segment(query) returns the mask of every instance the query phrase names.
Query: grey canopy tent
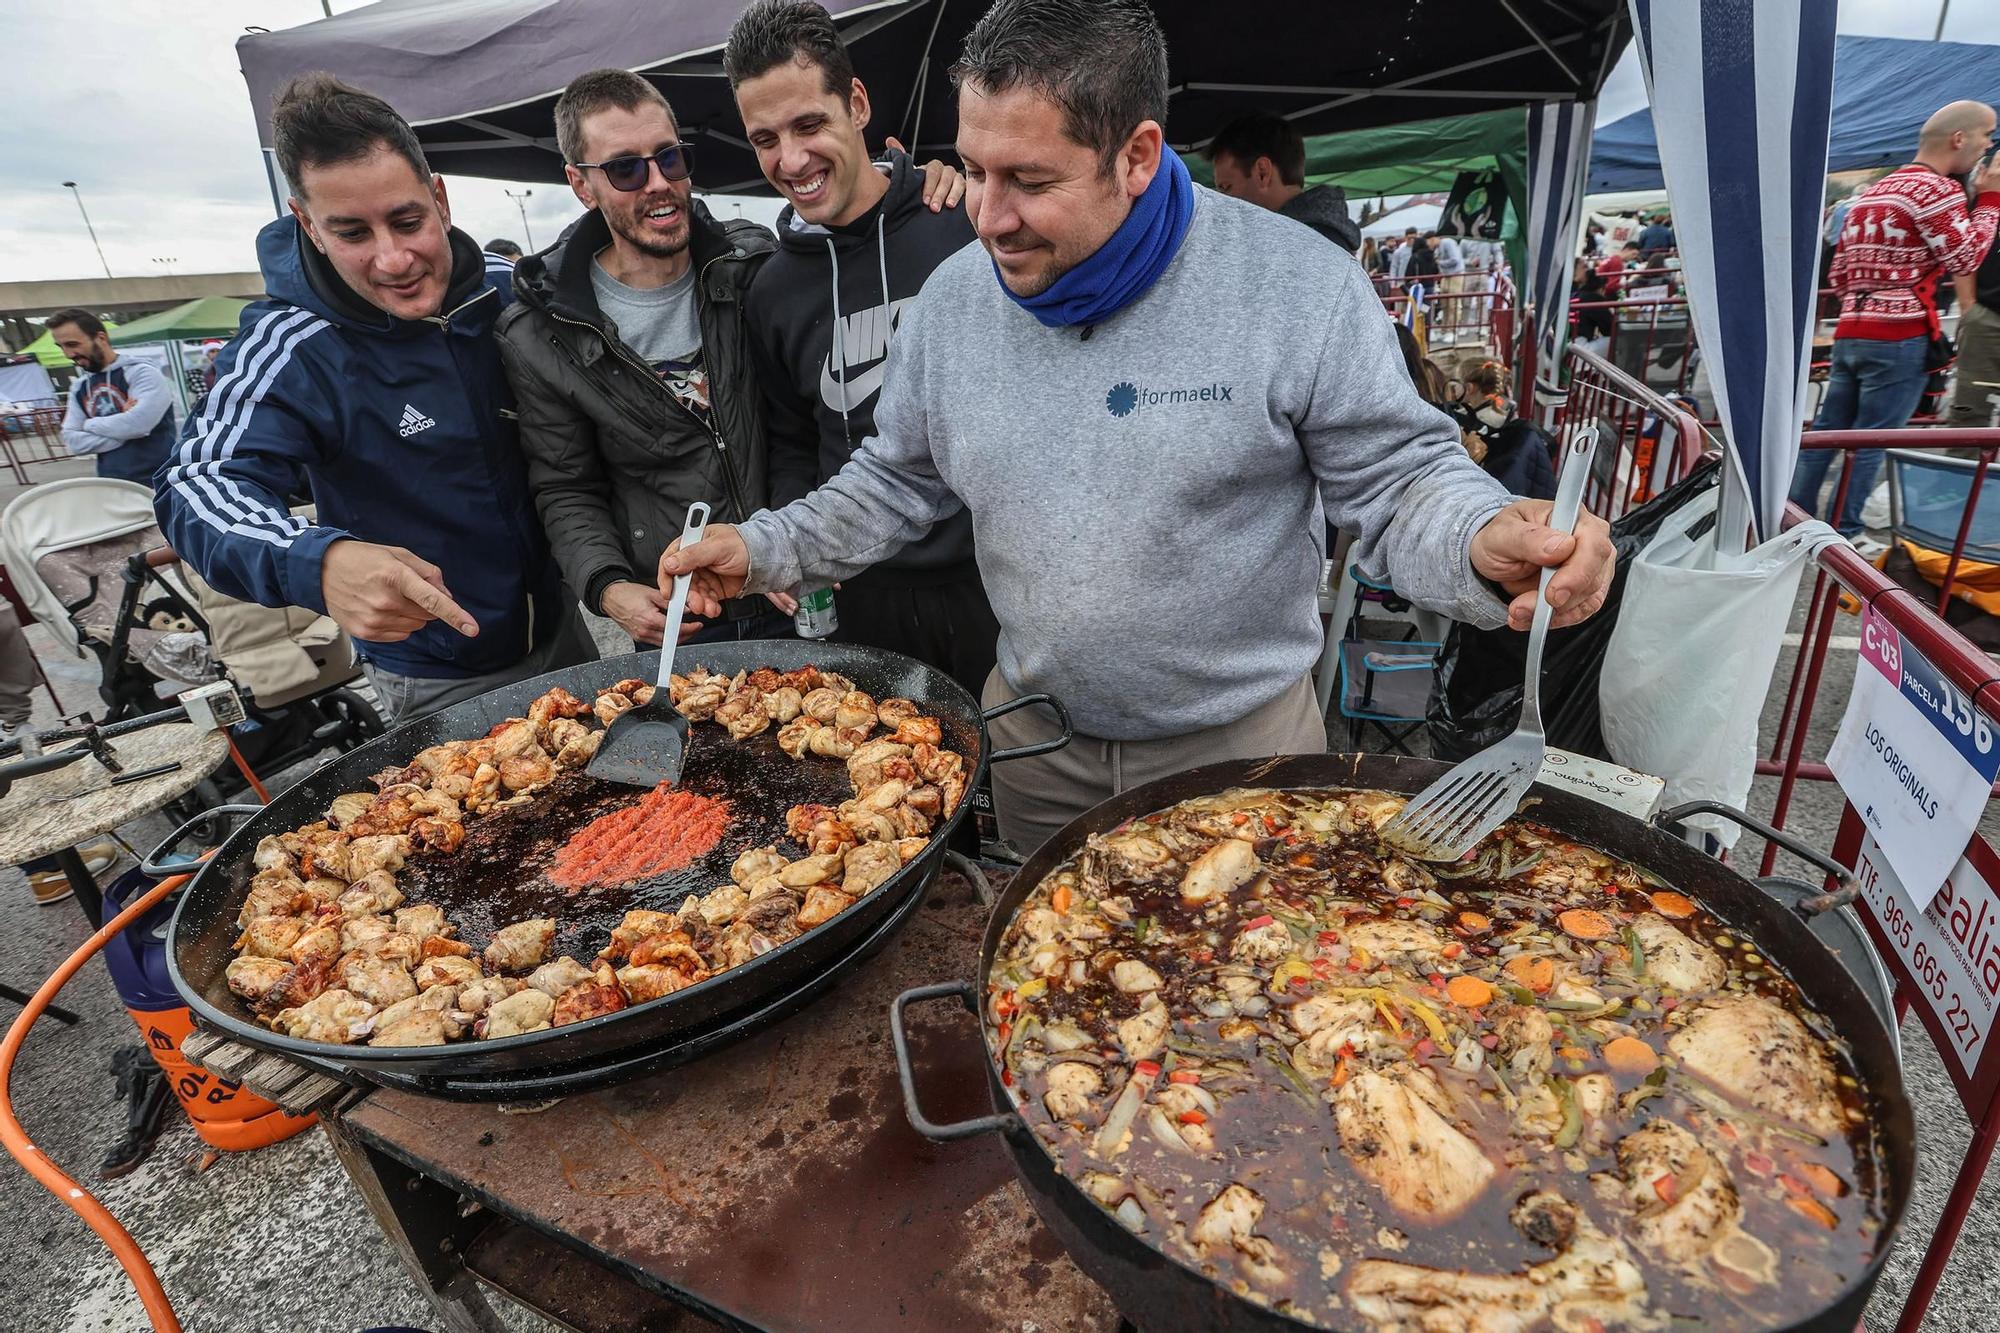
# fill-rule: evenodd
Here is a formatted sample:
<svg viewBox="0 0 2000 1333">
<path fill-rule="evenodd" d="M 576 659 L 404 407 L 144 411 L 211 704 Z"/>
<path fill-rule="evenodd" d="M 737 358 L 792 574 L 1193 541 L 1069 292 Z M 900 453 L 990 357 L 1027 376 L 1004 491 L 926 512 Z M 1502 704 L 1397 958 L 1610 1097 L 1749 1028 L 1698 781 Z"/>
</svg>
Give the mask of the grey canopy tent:
<svg viewBox="0 0 2000 1333">
<path fill-rule="evenodd" d="M 589 69 L 612 65 L 640 71 L 655 81 L 676 108 L 685 137 L 697 144 L 696 184 L 712 192 L 763 189 L 721 69 L 720 51 L 743 0 L 385 0 L 337 17 L 238 40 L 239 57 L 267 149 L 271 104 L 287 80 L 309 70 L 329 71 L 385 97 L 416 126 L 432 164 L 440 172 L 533 181 L 562 179 L 552 126 L 552 104 L 566 82 Z M 1594 96 L 1631 32 L 1623 0 L 1413 0 L 1397 6 L 1302 5 L 1290 0 L 1244 0 L 1221 11 L 1206 0 L 1159 0 L 1171 56 L 1169 138 L 1179 148 L 1201 148 L 1226 121 L 1249 109 L 1276 111 L 1310 134 Z M 875 133 L 893 133 L 925 154 L 950 150 L 957 118 L 946 71 L 988 0 L 825 0 L 841 24 L 876 108 Z"/>
</svg>

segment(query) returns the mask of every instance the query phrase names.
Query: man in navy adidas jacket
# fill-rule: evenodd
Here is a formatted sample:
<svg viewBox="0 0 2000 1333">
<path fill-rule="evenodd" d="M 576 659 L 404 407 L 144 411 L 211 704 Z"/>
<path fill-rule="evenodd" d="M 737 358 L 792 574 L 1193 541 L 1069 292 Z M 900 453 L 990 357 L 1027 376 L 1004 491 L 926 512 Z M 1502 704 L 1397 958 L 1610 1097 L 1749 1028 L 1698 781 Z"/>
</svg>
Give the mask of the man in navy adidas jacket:
<svg viewBox="0 0 2000 1333">
<path fill-rule="evenodd" d="M 493 328 L 511 294 L 510 267 L 451 226 L 444 184 L 430 175 L 413 131 L 385 102 L 324 75 L 306 75 L 284 90 L 273 113 L 273 148 L 293 192 L 291 215 L 262 229 L 258 251 L 269 297 L 246 310 L 240 332 L 219 357 L 216 387 L 155 479 L 157 516 L 174 548 L 220 591 L 261 603 L 322 609 L 355 638 L 386 712 L 401 721 L 487 690 L 596 656 L 573 597 L 565 594 L 532 501 Z M 310 482 L 318 523 L 290 514 L 287 503 L 302 475 Z"/>
</svg>

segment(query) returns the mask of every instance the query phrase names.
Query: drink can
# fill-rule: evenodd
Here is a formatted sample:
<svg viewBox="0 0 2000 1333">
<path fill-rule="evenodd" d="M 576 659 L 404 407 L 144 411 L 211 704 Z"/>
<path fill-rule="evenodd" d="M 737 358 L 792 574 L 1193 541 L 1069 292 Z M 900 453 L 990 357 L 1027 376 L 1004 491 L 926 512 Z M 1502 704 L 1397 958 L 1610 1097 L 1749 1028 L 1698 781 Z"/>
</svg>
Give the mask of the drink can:
<svg viewBox="0 0 2000 1333">
<path fill-rule="evenodd" d="M 800 595 L 794 618 L 795 629 L 800 638 L 823 639 L 838 629 L 838 620 L 834 605 L 834 592 L 829 586 Z"/>
</svg>

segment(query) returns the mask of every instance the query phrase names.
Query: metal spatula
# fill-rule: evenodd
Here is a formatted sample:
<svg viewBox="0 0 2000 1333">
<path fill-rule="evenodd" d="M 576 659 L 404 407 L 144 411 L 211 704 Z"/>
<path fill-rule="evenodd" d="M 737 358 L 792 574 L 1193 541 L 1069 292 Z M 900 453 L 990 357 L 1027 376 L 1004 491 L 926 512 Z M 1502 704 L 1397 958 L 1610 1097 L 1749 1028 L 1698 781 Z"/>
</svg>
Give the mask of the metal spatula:
<svg viewBox="0 0 2000 1333">
<path fill-rule="evenodd" d="M 663 626 L 663 642 L 654 695 L 648 702 L 628 710 L 613 720 L 585 772 L 590 776 L 624 784 L 651 788 L 662 782 L 677 782 L 683 770 L 689 733 L 689 721 L 675 710 L 670 700 L 669 683 L 691 575 L 676 578 Z M 681 541 L 683 549 L 700 541 L 711 510 L 705 503 L 696 502 L 690 505 Z"/>
<path fill-rule="evenodd" d="M 1529 635 L 1523 693 L 1518 726 L 1509 736 L 1464 760 L 1423 790 L 1379 830 L 1383 841 L 1422 860 L 1456 861 L 1513 814 L 1533 784 L 1545 756 L 1546 742 L 1538 699 L 1545 637 L 1554 611 L 1545 596 L 1555 570 L 1544 569 Z M 1549 526 L 1558 531 L 1573 532 L 1598 439 L 1596 427 L 1581 431 L 1567 449 Z"/>
</svg>

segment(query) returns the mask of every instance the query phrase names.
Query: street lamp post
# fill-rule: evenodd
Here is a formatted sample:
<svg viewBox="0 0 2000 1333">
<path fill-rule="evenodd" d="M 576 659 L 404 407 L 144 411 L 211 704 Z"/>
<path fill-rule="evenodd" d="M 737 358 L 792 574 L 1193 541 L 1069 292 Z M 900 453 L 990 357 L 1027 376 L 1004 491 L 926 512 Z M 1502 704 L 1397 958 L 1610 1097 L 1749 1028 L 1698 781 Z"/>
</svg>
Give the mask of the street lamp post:
<svg viewBox="0 0 2000 1333">
<path fill-rule="evenodd" d="M 515 202 L 522 222 L 524 235 L 529 252 L 534 252 L 535 247 L 525 210 L 525 200 L 532 197 L 532 188 L 518 194 L 503 187 L 503 193 Z"/>
<path fill-rule="evenodd" d="M 105 257 L 81 197 L 76 181 L 64 181 L 63 186 L 71 190 L 74 196 L 107 278 L 113 276 Z"/>
</svg>

